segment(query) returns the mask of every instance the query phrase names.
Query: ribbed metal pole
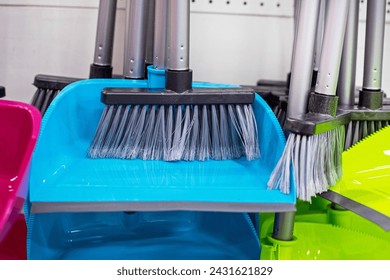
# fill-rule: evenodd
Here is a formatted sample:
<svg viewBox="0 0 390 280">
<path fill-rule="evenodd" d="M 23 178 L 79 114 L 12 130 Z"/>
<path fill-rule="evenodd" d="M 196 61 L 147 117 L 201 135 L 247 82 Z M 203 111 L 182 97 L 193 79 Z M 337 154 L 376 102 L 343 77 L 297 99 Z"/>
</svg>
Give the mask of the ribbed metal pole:
<svg viewBox="0 0 390 280">
<path fill-rule="evenodd" d="M 166 63 L 167 28 L 168 4 L 168 0 L 156 0 L 155 12 L 154 43 L 154 47 L 153 54 L 154 52 L 153 62 L 154 68 L 159 69 L 165 69 Z"/>
<path fill-rule="evenodd" d="M 117 0 L 100 0 L 99 4 L 98 19 L 96 39 L 95 43 L 94 62 L 92 62 L 96 65 L 103 66 L 110 66 L 112 63 L 113 46 L 114 36 L 115 22 L 116 14 Z"/>
<path fill-rule="evenodd" d="M 336 91 L 342 52 L 346 25 L 348 15 L 350 0 L 328 0 L 328 10 L 326 14 L 324 35 L 320 60 L 320 63 L 317 80 L 315 88 L 315 92 L 320 94 L 332 96 L 336 96 Z"/>
<path fill-rule="evenodd" d="M 384 39 L 386 4 L 386 0 L 369 0 L 367 3 L 367 13 L 366 32 L 365 47 L 364 66 L 363 85 L 363 89 L 370 90 L 377 90 L 381 89 L 382 77 L 382 67 L 383 53 Z"/>
<path fill-rule="evenodd" d="M 345 34 L 340 70 L 337 88 L 337 95 L 339 96 L 339 100 L 338 104 L 342 106 L 353 106 L 355 102 L 356 72 L 357 51 L 358 35 L 359 13 L 359 0 L 351 0 L 347 23 Z"/>
<path fill-rule="evenodd" d="M 136 79 L 140 79 L 144 78 L 145 72 L 145 60 L 146 30 L 146 26 L 147 4 L 145 0 L 128 0 L 126 8 L 127 19 L 126 24 L 125 42 L 124 63 L 123 74 L 125 78 Z"/>
<path fill-rule="evenodd" d="M 301 0 L 298 22 L 298 30 L 297 30 L 291 69 L 291 78 L 289 92 L 289 99 L 287 113 L 287 117 L 293 117 L 297 115 L 306 113 L 307 107 L 307 102 L 311 86 L 311 82 L 314 51 L 317 23 L 319 12 L 320 0 Z"/>
</svg>

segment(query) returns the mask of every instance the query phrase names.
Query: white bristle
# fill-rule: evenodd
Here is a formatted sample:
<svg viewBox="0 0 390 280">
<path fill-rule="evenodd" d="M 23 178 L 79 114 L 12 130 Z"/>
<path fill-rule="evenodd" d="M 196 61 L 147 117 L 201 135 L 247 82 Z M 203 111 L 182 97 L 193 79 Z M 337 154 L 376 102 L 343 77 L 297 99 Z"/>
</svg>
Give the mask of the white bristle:
<svg viewBox="0 0 390 280">
<path fill-rule="evenodd" d="M 294 177 L 297 193 L 297 197 L 302 200 L 310 201 L 312 197 L 319 193 L 326 191 L 329 187 L 335 184 L 341 177 L 341 154 L 344 146 L 345 128 L 346 127 L 342 126 L 327 132 L 316 135 L 308 136 L 291 133 L 289 136 L 283 153 L 272 173 L 268 182 L 268 189 L 280 189 L 282 193 L 290 194 L 290 188 L 291 164 L 293 167 Z"/>
<path fill-rule="evenodd" d="M 249 161 L 260 157 L 256 119 L 251 105 L 159 105 L 126 105 L 111 105 L 106 107 L 102 115 L 96 134 L 89 151 L 88 156 L 92 158 L 110 158 L 154 160 L 176 161 L 183 160 L 189 161 L 198 160 L 202 161 L 210 159 L 217 160 L 226 160 L 238 158 L 245 156 Z"/>
</svg>

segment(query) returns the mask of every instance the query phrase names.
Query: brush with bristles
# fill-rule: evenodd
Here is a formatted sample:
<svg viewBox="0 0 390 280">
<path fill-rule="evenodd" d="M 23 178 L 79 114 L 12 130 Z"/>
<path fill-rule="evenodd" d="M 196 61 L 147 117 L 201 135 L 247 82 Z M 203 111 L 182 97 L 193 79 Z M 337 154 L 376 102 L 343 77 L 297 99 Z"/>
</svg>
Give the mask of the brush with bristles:
<svg viewBox="0 0 390 280">
<path fill-rule="evenodd" d="M 89 77 L 92 78 L 112 78 L 112 58 L 114 35 L 115 20 L 116 14 L 117 0 L 100 0 L 99 5 L 96 40 L 95 43 L 95 50 L 93 63 L 91 63 Z M 77 81 L 82 80 L 81 78 L 66 77 L 60 76 L 38 74 L 35 77 L 33 85 L 37 88 L 30 103 L 40 110 L 42 116 L 53 100 L 65 86 Z"/>
<path fill-rule="evenodd" d="M 192 72 L 189 68 L 189 1 L 177 0 L 168 1 L 166 86 L 163 90 L 150 89 L 118 88 L 104 89 L 102 93 L 102 102 L 107 105 L 104 111 L 95 136 L 89 151 L 89 156 L 93 158 L 114 158 L 173 161 L 183 160 L 188 161 L 213 159 L 218 160 L 225 160 L 239 158 L 244 155 L 248 160 L 257 159 L 260 155 L 256 120 L 252 106 L 255 94 L 252 90 L 240 88 L 220 89 L 202 88 L 192 89 Z"/>
<path fill-rule="evenodd" d="M 345 0 L 341 1 L 331 0 L 327 4 L 327 9 L 322 49 L 317 80 L 314 92 L 310 94 L 308 104 L 308 114 L 304 102 L 300 101 L 301 96 L 295 97 L 291 93 L 295 91 L 294 84 L 299 83 L 300 79 L 294 80 L 294 75 L 302 71 L 301 60 L 299 56 L 295 57 L 296 68 L 292 73 L 286 128 L 290 132 L 284 152 L 272 174 L 268 184 L 269 189 L 279 189 L 284 193 L 289 193 L 290 181 L 290 173 L 294 172 L 295 183 L 298 198 L 307 201 L 317 194 L 325 191 L 337 181 L 342 176 L 341 163 L 341 156 L 344 146 L 345 128 L 336 117 L 338 97 L 336 95 L 336 91 L 345 30 L 349 6 L 349 1 Z M 299 36 L 307 36 L 308 33 L 298 33 L 297 48 L 303 39 Z M 299 24 L 299 30 L 305 24 Z M 311 58 L 311 53 L 305 54 Z M 301 94 L 304 98 L 306 93 Z M 304 5 L 305 1 L 300 4 Z"/>
<path fill-rule="evenodd" d="M 382 75 L 382 70 L 384 43 L 386 4 L 386 0 L 380 0 L 376 1 L 367 1 L 367 8 L 366 32 L 365 43 L 363 86 L 359 93 L 359 101 L 358 106 L 354 106 L 354 84 L 349 86 L 349 88 L 341 92 L 341 94 L 348 90 L 346 94 L 349 99 L 342 103 L 342 109 L 347 112 L 351 112 L 351 120 L 348 124 L 347 128 L 345 148 L 348 148 L 365 137 L 371 134 L 385 126 L 389 125 L 390 117 L 389 107 L 384 106 L 383 101 L 384 94 L 381 89 Z M 355 20 L 353 28 L 355 33 L 357 34 L 358 19 Z M 342 86 L 350 81 L 354 82 L 355 78 L 348 79 L 348 76 Z M 350 68 L 343 71 L 348 75 Z M 345 64 L 347 68 L 352 63 Z"/>
</svg>

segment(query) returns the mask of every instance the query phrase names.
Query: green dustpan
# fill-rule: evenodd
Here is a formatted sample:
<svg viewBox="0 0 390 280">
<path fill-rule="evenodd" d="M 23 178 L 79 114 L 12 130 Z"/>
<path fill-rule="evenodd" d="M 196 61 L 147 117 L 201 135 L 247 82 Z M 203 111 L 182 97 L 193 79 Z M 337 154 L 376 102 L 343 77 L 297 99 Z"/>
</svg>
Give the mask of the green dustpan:
<svg viewBox="0 0 390 280">
<path fill-rule="evenodd" d="M 345 207 L 358 213 L 379 224 L 386 230 L 390 231 L 390 132 L 390 125 L 373 134 L 358 143 L 343 153 L 343 178 L 334 186 L 330 190 L 324 197 L 328 198 L 344 207 L 346 203 L 353 207 Z"/>
<path fill-rule="evenodd" d="M 379 237 L 328 224 L 308 222 L 297 222 L 294 226 L 294 235 L 295 237 L 293 241 L 284 241 L 276 240 L 269 236 L 263 239 L 261 243 L 262 245 L 261 259 L 298 260 L 368 260 L 381 259 L 386 260 L 390 259 L 390 241 Z"/>
<path fill-rule="evenodd" d="M 291 241 L 282 241 L 272 238 L 273 225 L 274 219 L 270 217 L 263 221 L 260 233 L 260 239 L 262 248 L 261 255 L 261 259 L 270 260 L 375 260 L 379 259 L 386 260 L 390 260 L 390 232 L 386 232 L 379 226 L 350 211 L 333 209 L 329 207 L 324 211 L 310 211 L 303 213 L 298 213 L 295 218 L 294 229 L 294 239 Z"/>
</svg>

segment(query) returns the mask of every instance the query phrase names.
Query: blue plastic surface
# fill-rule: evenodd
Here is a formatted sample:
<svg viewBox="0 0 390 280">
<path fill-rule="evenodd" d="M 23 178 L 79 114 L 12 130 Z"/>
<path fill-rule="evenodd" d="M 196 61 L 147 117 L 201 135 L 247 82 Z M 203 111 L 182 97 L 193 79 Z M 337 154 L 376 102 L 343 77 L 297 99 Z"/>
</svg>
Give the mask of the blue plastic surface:
<svg viewBox="0 0 390 280">
<path fill-rule="evenodd" d="M 51 213 L 31 215 L 29 223 L 28 245 L 28 259 L 100 259 L 104 260 L 117 259 L 135 259 L 139 260 L 148 259 L 244 259 L 259 259 L 260 253 L 260 246 L 256 232 L 247 214 L 180 211 L 166 212 L 137 212 L 133 213 L 119 212 L 77 213 Z"/>
<path fill-rule="evenodd" d="M 285 140 L 280 126 L 270 108 L 260 96 L 256 96 L 254 108 L 258 126 L 261 156 L 260 160 L 250 161 L 244 159 L 219 161 L 211 160 L 203 162 L 174 162 L 108 159 L 88 159 L 86 155 L 105 105 L 100 102 L 101 90 L 105 87 L 147 87 L 147 81 L 117 80 L 104 80 L 94 79 L 76 82 L 66 87 L 52 103 L 43 118 L 41 132 L 32 161 L 30 185 L 30 202 L 77 202 L 138 202 L 159 203 L 159 210 L 164 203 L 182 202 L 180 210 L 201 209 L 201 203 L 208 203 L 206 210 L 210 210 L 210 204 L 215 204 L 218 211 L 218 203 L 229 203 L 234 206 L 238 204 L 273 205 L 295 205 L 295 188 L 292 188 L 292 193 L 286 195 L 277 190 L 267 190 L 266 183 L 284 148 Z M 229 85 L 194 83 L 193 87 L 229 87 Z M 178 210 L 178 208 L 167 208 L 163 210 Z M 268 209 L 268 211 L 278 211 L 278 209 Z M 157 210 L 153 207 L 146 210 Z"/>
</svg>

